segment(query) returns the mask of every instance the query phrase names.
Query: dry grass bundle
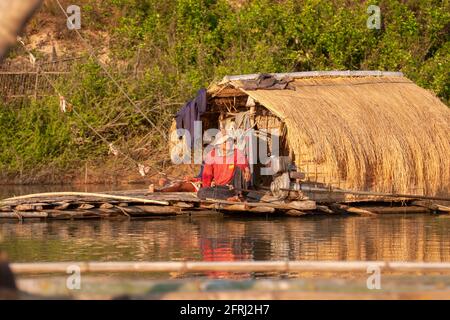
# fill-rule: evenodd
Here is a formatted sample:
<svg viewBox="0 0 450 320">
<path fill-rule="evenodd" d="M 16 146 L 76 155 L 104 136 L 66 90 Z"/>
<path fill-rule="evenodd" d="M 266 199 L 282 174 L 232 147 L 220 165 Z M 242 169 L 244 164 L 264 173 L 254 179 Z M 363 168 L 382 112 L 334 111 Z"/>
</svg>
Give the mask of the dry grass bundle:
<svg viewBox="0 0 450 320">
<path fill-rule="evenodd" d="M 413 193 L 431 195 L 450 194 L 450 109 L 431 93 L 403 77 L 318 77 L 294 80 L 296 91 L 284 90 L 258 90 L 245 92 L 283 120 L 287 126 L 289 146 L 294 151 L 296 164 L 306 173 L 310 179 L 344 188 L 385 192 Z"/>
</svg>

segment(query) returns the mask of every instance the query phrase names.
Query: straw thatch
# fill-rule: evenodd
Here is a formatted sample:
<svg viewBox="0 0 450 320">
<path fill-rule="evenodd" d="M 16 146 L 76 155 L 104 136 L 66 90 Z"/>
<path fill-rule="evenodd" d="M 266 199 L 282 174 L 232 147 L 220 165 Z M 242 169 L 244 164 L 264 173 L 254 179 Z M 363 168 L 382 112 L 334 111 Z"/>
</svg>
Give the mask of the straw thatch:
<svg viewBox="0 0 450 320">
<path fill-rule="evenodd" d="M 433 195 L 450 194 L 450 109 L 431 93 L 398 74 L 379 76 L 298 77 L 292 82 L 296 90 L 243 90 L 239 79 L 226 78 L 221 84 L 210 89 L 210 94 L 214 97 L 220 97 L 221 93 L 232 88 L 243 91 L 286 123 L 288 143 L 294 154 L 297 166 L 312 180 L 348 189 Z"/>
</svg>

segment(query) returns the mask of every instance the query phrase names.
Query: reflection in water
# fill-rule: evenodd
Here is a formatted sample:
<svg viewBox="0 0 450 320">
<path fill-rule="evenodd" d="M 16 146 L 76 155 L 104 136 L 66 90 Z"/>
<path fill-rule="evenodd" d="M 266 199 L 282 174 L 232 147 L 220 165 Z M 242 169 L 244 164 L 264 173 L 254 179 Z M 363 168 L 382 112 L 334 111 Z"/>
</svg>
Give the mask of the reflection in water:
<svg viewBox="0 0 450 320">
<path fill-rule="evenodd" d="M 402 261 L 450 261 L 450 219 L 446 217 L 416 215 L 407 217 L 398 215 L 373 218 L 350 217 L 344 218 L 307 218 L 245 219 L 215 216 L 203 217 L 179 217 L 158 219 L 123 221 L 61 221 L 32 223 L 0 222 L 0 249 L 5 250 L 13 262 L 50 261 L 155 261 L 180 260 L 223 261 L 250 260 L 371 260 Z"/>
</svg>

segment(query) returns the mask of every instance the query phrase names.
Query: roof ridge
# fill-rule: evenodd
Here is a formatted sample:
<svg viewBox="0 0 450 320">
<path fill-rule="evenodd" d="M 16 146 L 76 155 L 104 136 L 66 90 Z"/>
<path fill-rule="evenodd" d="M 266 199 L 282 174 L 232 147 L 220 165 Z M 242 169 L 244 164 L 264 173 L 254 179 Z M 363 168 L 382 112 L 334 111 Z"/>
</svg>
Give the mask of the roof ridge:
<svg viewBox="0 0 450 320">
<path fill-rule="evenodd" d="M 355 71 L 351 70 L 341 71 L 337 70 L 335 71 L 307 71 L 301 72 L 279 73 L 266 73 L 279 79 L 285 77 L 297 78 L 320 77 L 360 77 L 367 76 L 390 77 L 402 77 L 404 76 L 402 72 L 383 71 L 375 70 L 357 70 Z M 237 75 L 225 76 L 221 83 L 225 83 L 229 81 L 236 81 L 255 80 L 264 73 L 259 73 L 255 74 Z"/>
</svg>

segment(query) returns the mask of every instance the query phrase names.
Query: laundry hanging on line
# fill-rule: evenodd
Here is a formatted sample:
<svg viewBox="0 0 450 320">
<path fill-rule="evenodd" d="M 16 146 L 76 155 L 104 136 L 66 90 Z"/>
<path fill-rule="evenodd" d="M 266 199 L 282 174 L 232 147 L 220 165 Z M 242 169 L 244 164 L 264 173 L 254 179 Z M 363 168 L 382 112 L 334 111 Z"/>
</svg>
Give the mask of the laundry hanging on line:
<svg viewBox="0 0 450 320">
<path fill-rule="evenodd" d="M 194 125 L 195 121 L 199 121 L 202 114 L 206 112 L 207 106 L 207 92 L 204 88 L 198 91 L 196 98 L 186 103 L 178 112 L 175 117 L 176 121 L 176 129 L 185 129 L 189 131 L 191 136 L 191 146 L 195 145 L 194 144 Z"/>
</svg>

